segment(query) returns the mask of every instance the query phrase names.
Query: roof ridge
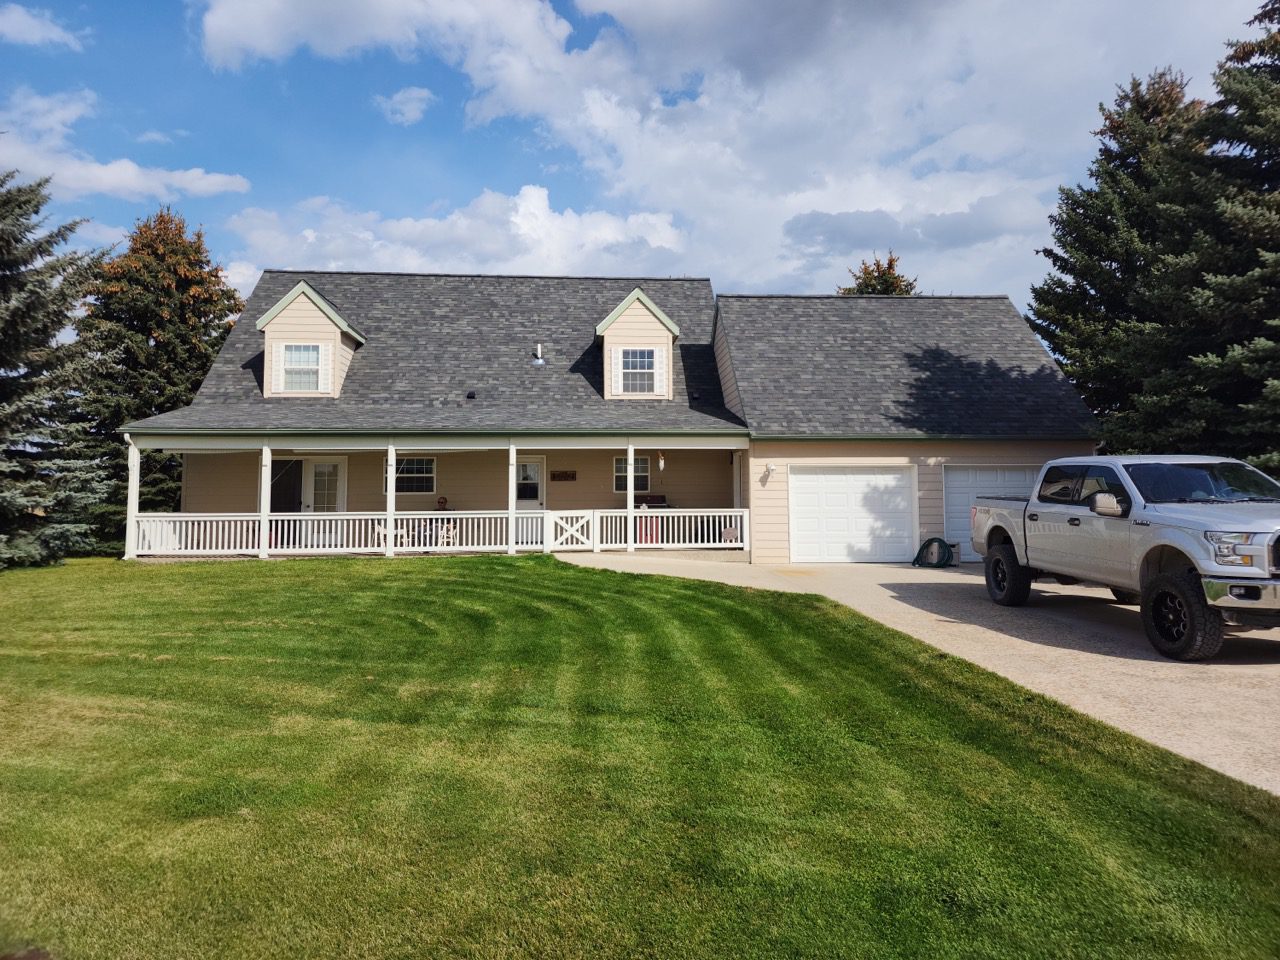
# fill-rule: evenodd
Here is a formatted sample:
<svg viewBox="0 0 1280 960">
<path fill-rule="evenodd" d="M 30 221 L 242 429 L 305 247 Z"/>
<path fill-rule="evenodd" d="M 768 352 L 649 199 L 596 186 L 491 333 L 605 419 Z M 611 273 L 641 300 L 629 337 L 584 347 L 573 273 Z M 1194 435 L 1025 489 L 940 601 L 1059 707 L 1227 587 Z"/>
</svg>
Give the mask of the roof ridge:
<svg viewBox="0 0 1280 960">
<path fill-rule="evenodd" d="M 718 293 L 717 299 L 797 299 L 820 300 L 825 299 L 845 301 L 872 300 L 897 301 L 909 302 L 924 300 L 1011 300 L 1008 294 L 931 294 L 906 296 L 879 294 L 858 294 L 854 295 L 834 294 L 740 294 Z"/>
<path fill-rule="evenodd" d="M 539 279 L 562 280 L 615 280 L 638 281 L 710 282 L 710 277 L 687 276 L 586 275 L 465 273 L 361 270 L 334 270 L 271 268 L 264 268 L 263 273 L 359 276 L 430 277 L 471 279 Z"/>
</svg>

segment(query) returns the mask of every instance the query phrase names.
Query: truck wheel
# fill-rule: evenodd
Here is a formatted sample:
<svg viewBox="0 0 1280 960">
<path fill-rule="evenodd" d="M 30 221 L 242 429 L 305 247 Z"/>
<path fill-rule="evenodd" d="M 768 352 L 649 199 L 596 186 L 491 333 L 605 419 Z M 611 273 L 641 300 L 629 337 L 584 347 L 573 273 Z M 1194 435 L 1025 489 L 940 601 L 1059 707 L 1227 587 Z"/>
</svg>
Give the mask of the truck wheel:
<svg viewBox="0 0 1280 960">
<path fill-rule="evenodd" d="M 1164 573 L 1153 578 L 1143 587 L 1141 607 L 1142 619 L 1149 641 L 1158 652 L 1169 658 L 1185 661 L 1206 660 L 1218 654 L 1224 642 L 1225 623 L 1220 613 L 1207 603 L 1199 579 L 1191 573 Z"/>
<path fill-rule="evenodd" d="M 1141 594 L 1135 591 L 1131 591 L 1114 588 L 1110 588 L 1110 591 L 1117 602 L 1126 605 L 1139 605 L 1141 598 Z"/>
<path fill-rule="evenodd" d="M 1030 570 L 1019 563 L 1015 548 L 1010 544 L 1000 544 L 989 548 L 985 558 L 984 567 L 986 584 L 990 598 L 997 604 L 1007 606 L 1020 606 L 1025 604 L 1029 598 L 1032 581 Z"/>
</svg>

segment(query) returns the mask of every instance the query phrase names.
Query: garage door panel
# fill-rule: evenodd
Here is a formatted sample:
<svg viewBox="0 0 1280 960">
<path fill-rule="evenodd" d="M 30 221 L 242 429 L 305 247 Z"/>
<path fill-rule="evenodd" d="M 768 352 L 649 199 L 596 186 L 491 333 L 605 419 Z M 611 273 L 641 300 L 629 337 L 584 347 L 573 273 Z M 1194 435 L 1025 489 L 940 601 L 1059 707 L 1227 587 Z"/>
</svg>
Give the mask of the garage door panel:
<svg viewBox="0 0 1280 960">
<path fill-rule="evenodd" d="M 790 503 L 793 562 L 846 562 L 903 561 L 912 558 L 915 536 L 911 473 L 910 468 L 825 466 L 821 467 L 793 467 L 790 474 Z"/>
<path fill-rule="evenodd" d="M 995 495 L 1028 495 L 1039 472 L 1039 466 L 1013 465 L 993 465 L 989 466 L 945 466 L 944 471 L 944 527 L 946 540 L 960 543 L 960 560 L 975 561 L 981 558 L 970 547 L 970 509 L 976 496 Z"/>
</svg>

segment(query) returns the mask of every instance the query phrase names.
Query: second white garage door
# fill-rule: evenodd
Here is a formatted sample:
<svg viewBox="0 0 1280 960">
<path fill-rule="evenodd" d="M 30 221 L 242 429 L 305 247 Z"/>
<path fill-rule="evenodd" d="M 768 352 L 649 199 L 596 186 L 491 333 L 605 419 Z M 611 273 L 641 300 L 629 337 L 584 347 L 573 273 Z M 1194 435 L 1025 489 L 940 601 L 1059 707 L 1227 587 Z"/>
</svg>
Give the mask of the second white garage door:
<svg viewBox="0 0 1280 960">
<path fill-rule="evenodd" d="M 980 559 L 970 546 L 970 510 L 976 496 L 1011 494 L 1026 496 L 1030 494 L 1032 486 L 1039 472 L 1038 466 L 947 466 L 944 471 L 945 538 L 949 542 L 960 543 L 960 560 L 973 561 Z"/>
<path fill-rule="evenodd" d="M 883 562 L 912 560 L 915 549 L 914 497 L 911 468 L 896 467 L 791 466 L 789 477 L 789 498 L 792 562 Z"/>
</svg>

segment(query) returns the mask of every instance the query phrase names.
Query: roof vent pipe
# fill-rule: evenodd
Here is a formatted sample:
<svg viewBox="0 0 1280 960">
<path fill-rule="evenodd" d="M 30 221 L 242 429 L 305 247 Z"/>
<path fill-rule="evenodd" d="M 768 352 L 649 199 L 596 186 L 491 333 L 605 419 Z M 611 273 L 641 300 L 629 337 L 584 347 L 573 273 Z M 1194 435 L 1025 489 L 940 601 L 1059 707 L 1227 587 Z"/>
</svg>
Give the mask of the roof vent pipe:
<svg viewBox="0 0 1280 960">
<path fill-rule="evenodd" d="M 542 344 L 539 342 L 536 347 L 531 364 L 536 367 L 540 367 L 545 366 L 546 362 L 542 355 Z"/>
</svg>

